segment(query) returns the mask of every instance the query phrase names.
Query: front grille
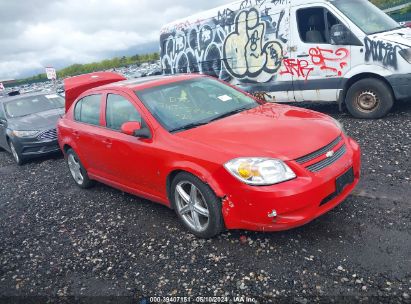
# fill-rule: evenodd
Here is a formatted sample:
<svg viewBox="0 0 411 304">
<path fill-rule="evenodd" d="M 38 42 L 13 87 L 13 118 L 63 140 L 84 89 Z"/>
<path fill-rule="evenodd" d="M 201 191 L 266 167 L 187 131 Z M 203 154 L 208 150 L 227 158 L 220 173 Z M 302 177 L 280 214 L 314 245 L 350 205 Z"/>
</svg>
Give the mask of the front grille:
<svg viewBox="0 0 411 304">
<path fill-rule="evenodd" d="M 52 141 L 57 139 L 57 131 L 56 129 L 52 129 L 43 132 L 37 136 L 37 139 L 40 141 Z"/>
<path fill-rule="evenodd" d="M 347 151 L 346 145 L 343 145 L 340 149 L 336 151 L 332 157 L 329 157 L 317 163 L 307 167 L 308 170 L 312 172 L 318 172 L 329 166 L 334 163 L 342 157 Z"/>
<path fill-rule="evenodd" d="M 297 163 L 302 164 L 306 163 L 313 160 L 330 151 L 334 148 L 343 140 L 342 136 L 340 136 L 337 138 L 332 142 L 326 146 L 312 153 L 302 157 L 296 160 Z"/>
</svg>

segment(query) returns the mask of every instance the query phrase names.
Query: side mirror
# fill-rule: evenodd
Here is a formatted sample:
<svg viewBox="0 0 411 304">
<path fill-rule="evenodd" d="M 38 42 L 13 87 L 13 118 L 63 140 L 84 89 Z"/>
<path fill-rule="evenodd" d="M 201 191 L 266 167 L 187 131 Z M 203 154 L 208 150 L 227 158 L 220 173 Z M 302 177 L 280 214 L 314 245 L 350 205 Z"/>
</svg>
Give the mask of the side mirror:
<svg viewBox="0 0 411 304">
<path fill-rule="evenodd" d="M 342 24 L 336 24 L 331 27 L 330 34 L 330 41 L 332 45 L 344 45 L 349 44 L 349 39 L 350 33 L 348 29 Z"/>
<path fill-rule="evenodd" d="M 133 122 L 128 122 L 124 123 L 121 127 L 121 132 L 127 135 L 134 136 L 136 131 L 142 130 L 141 129 L 141 125 L 139 122 L 131 121 Z"/>
<path fill-rule="evenodd" d="M 151 134 L 150 130 L 146 127 L 143 127 L 141 123 L 134 121 L 130 122 L 128 122 L 124 123 L 121 127 L 121 132 L 124 134 L 141 138 L 151 139 Z"/>
</svg>

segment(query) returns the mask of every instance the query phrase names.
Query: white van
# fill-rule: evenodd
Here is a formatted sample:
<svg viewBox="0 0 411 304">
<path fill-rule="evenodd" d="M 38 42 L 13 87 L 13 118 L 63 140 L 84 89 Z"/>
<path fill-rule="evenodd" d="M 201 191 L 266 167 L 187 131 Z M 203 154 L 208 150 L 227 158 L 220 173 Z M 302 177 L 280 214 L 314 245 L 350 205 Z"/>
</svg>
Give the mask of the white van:
<svg viewBox="0 0 411 304">
<path fill-rule="evenodd" d="M 164 74 L 189 73 L 202 73 L 214 76 L 234 84 L 264 100 L 276 102 L 327 101 L 337 101 L 342 109 L 344 104 L 352 115 L 359 118 L 379 118 L 385 116 L 391 109 L 395 100 L 411 99 L 411 29 L 402 27 L 387 15 L 366 0 L 244 0 L 195 15 L 186 19 L 177 21 L 163 27 L 161 31 L 161 61 Z"/>
</svg>

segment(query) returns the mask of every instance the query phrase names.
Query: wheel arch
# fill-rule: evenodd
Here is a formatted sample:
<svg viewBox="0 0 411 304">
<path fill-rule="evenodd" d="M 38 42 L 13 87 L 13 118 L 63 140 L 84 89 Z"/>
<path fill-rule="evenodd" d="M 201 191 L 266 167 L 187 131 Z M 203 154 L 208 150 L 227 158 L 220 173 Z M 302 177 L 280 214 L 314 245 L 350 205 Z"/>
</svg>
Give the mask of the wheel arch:
<svg viewBox="0 0 411 304">
<path fill-rule="evenodd" d="M 223 198 L 225 195 L 220 187 L 206 170 L 202 168 L 197 165 L 191 164 L 191 166 L 181 166 L 174 168 L 167 174 L 166 183 L 166 193 L 168 198 L 171 204 L 171 186 L 174 179 L 179 173 L 187 173 L 193 175 L 199 179 L 207 185 L 213 190 L 217 197 Z"/>
<path fill-rule="evenodd" d="M 394 91 L 391 84 L 389 82 L 385 77 L 378 74 L 367 72 L 363 72 L 365 73 L 360 73 L 353 76 L 346 81 L 343 88 L 342 92 L 340 93 L 339 102 L 340 107 L 346 103 L 346 98 L 348 91 L 351 87 L 354 84 L 359 81 L 363 79 L 367 79 L 372 78 L 380 80 L 384 82 L 388 87 L 393 97 L 395 103 L 395 96 Z"/>
</svg>

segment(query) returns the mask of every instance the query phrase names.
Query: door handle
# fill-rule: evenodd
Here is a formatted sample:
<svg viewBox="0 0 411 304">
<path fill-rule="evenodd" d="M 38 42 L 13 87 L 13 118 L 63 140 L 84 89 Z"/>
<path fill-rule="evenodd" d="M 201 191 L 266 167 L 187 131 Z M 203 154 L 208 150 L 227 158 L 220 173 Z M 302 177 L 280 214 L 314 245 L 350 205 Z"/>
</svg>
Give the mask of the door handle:
<svg viewBox="0 0 411 304">
<path fill-rule="evenodd" d="M 112 146 L 112 141 L 108 139 L 105 139 L 102 141 L 104 145 L 106 145 L 107 148 L 111 148 Z"/>
<path fill-rule="evenodd" d="M 81 136 L 79 136 L 79 132 L 77 131 L 73 131 L 72 133 L 75 138 L 77 139 Z"/>
</svg>

